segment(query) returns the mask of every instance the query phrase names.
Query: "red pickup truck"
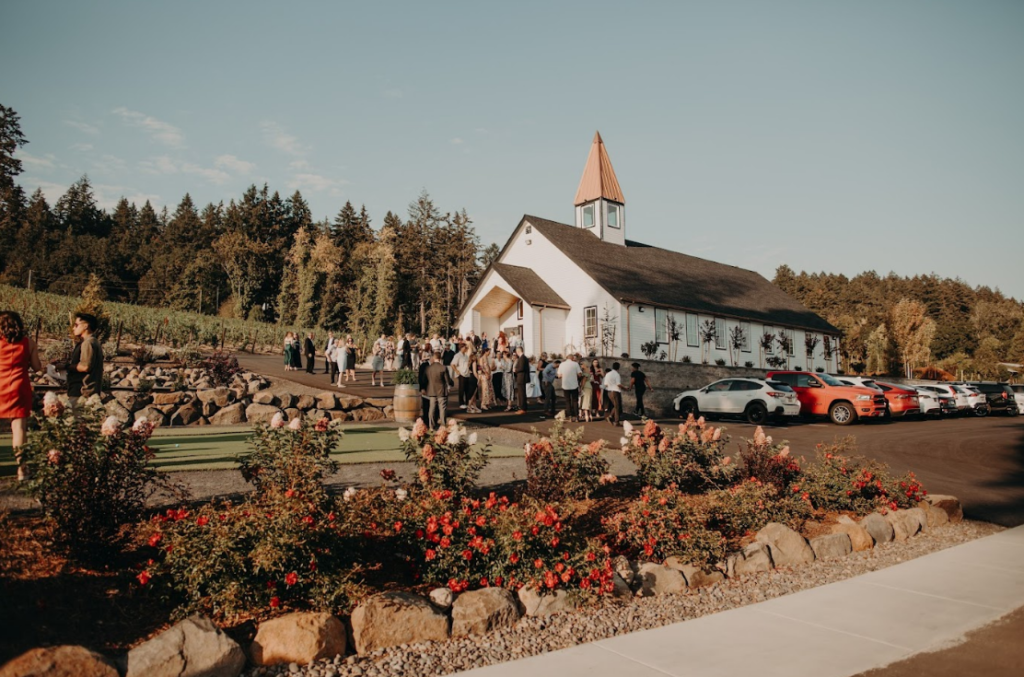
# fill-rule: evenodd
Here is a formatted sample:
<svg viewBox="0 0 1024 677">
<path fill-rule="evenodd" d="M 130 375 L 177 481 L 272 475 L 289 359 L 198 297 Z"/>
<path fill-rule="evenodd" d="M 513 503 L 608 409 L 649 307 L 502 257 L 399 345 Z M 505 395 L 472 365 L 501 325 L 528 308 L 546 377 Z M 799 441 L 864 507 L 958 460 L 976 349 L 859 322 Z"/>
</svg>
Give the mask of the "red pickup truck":
<svg viewBox="0 0 1024 677">
<path fill-rule="evenodd" d="M 887 410 L 886 398 L 882 392 L 863 387 L 848 385 L 828 374 L 793 371 L 772 371 L 767 374 L 767 378 L 788 384 L 795 391 L 801 406 L 801 415 L 828 416 L 832 422 L 841 425 L 848 425 L 860 418 L 882 418 Z"/>
</svg>

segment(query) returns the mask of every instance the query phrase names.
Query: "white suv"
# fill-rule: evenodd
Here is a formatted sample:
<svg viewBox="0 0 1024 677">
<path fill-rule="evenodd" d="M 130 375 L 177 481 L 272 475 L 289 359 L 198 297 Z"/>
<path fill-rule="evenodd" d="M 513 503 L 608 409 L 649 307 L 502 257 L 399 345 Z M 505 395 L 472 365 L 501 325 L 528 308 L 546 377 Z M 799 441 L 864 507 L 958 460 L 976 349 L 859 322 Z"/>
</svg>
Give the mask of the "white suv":
<svg viewBox="0 0 1024 677">
<path fill-rule="evenodd" d="M 714 382 L 706 387 L 682 392 L 673 401 L 674 410 L 682 417 L 692 414 L 696 417 L 704 414 L 742 416 L 751 424 L 761 425 L 773 417 L 780 419 L 799 417 L 800 404 L 794 391 L 785 383 L 754 378 L 729 378 Z"/>
</svg>

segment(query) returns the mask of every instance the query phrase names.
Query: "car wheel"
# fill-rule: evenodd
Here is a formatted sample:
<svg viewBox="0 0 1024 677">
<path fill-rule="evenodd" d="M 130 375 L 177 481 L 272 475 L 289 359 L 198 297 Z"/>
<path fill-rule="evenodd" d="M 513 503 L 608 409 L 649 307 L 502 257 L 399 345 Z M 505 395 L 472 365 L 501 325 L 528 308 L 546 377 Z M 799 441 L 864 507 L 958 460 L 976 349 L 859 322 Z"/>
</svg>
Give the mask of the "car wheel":
<svg viewBox="0 0 1024 677">
<path fill-rule="evenodd" d="M 853 407 L 850 403 L 841 401 L 833 403 L 829 410 L 829 416 L 831 421 L 838 425 L 848 425 L 852 423 L 856 420 L 856 414 Z"/>
<path fill-rule="evenodd" d="M 678 411 L 682 418 L 686 418 L 690 415 L 693 415 L 697 419 L 700 415 L 699 409 L 696 400 L 691 398 L 687 398 L 680 403 Z"/>
<path fill-rule="evenodd" d="M 759 402 L 752 402 L 746 409 L 745 415 L 748 422 L 754 425 L 761 425 L 768 421 L 768 411 L 764 404 Z"/>
<path fill-rule="evenodd" d="M 1016 406 L 1012 406 L 1007 408 L 1007 410 L 1010 417 L 1014 417 L 1019 415 L 1019 410 Z"/>
<path fill-rule="evenodd" d="M 987 407 L 976 407 L 974 410 L 975 415 L 978 417 L 983 417 L 987 416 L 989 412 Z"/>
</svg>

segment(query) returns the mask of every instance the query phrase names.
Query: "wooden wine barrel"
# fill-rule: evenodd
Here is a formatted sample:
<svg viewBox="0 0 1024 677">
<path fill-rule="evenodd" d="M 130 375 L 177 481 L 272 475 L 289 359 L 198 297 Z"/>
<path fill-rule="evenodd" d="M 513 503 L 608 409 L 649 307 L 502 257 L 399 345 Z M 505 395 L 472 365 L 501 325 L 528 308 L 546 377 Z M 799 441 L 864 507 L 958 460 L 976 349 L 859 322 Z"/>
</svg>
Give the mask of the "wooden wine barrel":
<svg viewBox="0 0 1024 677">
<path fill-rule="evenodd" d="M 421 405 L 421 397 L 418 389 L 413 385 L 398 385 L 395 387 L 393 404 L 395 420 L 400 423 L 414 423 L 421 415 L 422 410 Z"/>
</svg>

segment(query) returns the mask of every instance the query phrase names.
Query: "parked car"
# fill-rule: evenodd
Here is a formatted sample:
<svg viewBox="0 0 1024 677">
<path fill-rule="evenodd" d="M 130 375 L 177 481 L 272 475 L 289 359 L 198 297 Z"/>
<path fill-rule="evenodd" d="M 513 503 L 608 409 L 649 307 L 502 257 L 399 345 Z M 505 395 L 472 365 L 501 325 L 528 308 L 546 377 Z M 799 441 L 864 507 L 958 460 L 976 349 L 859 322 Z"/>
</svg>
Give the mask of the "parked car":
<svg viewBox="0 0 1024 677">
<path fill-rule="evenodd" d="M 800 404 L 794 391 L 785 383 L 754 378 L 729 378 L 714 382 L 703 388 L 681 392 L 673 401 L 673 407 L 680 416 L 709 414 L 719 416 L 741 416 L 753 424 L 762 424 L 773 418 L 780 420 L 797 417 L 800 413 Z"/>
<path fill-rule="evenodd" d="M 1011 416 L 1017 416 L 1020 412 L 1014 392 L 1009 384 L 989 382 L 972 382 L 966 384 L 976 388 L 987 397 L 990 410 L 993 413 L 1001 412 Z"/>
<path fill-rule="evenodd" d="M 918 389 L 927 389 L 942 394 L 952 399 L 956 409 L 956 413 L 965 414 L 970 413 L 971 405 L 968 394 L 964 391 L 959 391 L 950 384 L 946 383 L 920 385 Z"/>
<path fill-rule="evenodd" d="M 794 390 L 801 406 L 801 414 L 811 416 L 828 416 L 831 421 L 839 425 L 848 425 L 860 418 L 882 418 L 887 410 L 886 398 L 880 390 L 848 385 L 828 374 L 797 371 L 771 371 L 766 375 L 769 379 L 786 383 Z"/>
<path fill-rule="evenodd" d="M 900 418 L 910 415 L 919 415 L 921 411 L 918 394 L 915 390 L 892 384 L 885 384 L 870 378 L 862 377 L 851 377 L 843 376 L 838 379 L 851 385 L 867 387 L 882 392 L 886 399 L 888 409 L 887 415 L 894 418 Z"/>
<path fill-rule="evenodd" d="M 920 410 L 922 415 L 927 416 L 931 415 L 936 416 L 940 416 L 943 414 L 942 407 L 940 400 L 941 395 L 933 391 L 915 387 L 915 392 L 918 392 Z M 955 406 L 950 398 L 946 398 L 947 405 L 955 414 Z"/>
<path fill-rule="evenodd" d="M 1019 413 L 1024 414 L 1024 384 L 1012 384 L 1010 387 L 1014 392 L 1018 407 Z"/>
<path fill-rule="evenodd" d="M 954 384 L 953 388 L 966 392 L 969 401 L 970 411 L 975 415 L 980 417 L 987 416 L 990 410 L 986 396 L 973 386 L 967 385 Z"/>
<path fill-rule="evenodd" d="M 929 395 L 937 400 L 939 408 L 936 414 L 943 416 L 953 416 L 959 413 L 953 395 L 949 393 L 930 386 L 914 386 L 921 396 Z"/>
</svg>

